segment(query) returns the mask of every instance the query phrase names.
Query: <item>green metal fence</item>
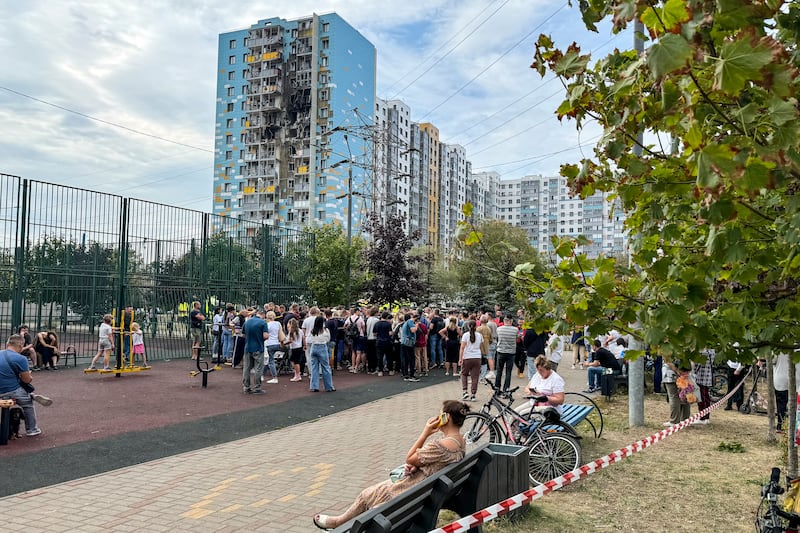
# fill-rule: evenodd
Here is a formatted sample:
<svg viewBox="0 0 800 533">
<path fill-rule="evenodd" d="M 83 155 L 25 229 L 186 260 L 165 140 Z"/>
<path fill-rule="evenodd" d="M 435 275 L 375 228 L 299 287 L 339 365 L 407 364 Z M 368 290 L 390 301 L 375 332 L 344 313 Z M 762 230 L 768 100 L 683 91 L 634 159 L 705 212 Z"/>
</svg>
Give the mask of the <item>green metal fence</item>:
<svg viewBox="0 0 800 533">
<path fill-rule="evenodd" d="M 53 331 L 58 335 L 61 349 L 72 344 L 80 355 L 90 355 L 96 352 L 98 328 L 104 314 L 111 313 L 119 324 L 121 310 L 131 305 L 134 319 L 144 330 L 147 359 L 164 359 L 189 356 L 188 317 L 192 301 L 200 301 L 209 323 L 214 308 L 225 304 L 258 305 L 268 301 L 283 303 L 308 300 L 306 281 L 313 254 L 313 236 L 309 232 L 265 225 L 134 199 L 0 174 L 0 333 L 5 339 L 19 324 L 27 324 L 32 332 Z"/>
</svg>

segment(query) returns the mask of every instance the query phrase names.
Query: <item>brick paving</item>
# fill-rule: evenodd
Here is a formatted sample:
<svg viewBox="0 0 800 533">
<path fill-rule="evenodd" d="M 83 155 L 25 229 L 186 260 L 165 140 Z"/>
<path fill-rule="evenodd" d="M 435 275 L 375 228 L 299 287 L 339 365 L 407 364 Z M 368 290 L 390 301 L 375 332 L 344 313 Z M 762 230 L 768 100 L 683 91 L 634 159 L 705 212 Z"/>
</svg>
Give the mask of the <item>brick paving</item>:
<svg viewBox="0 0 800 533">
<path fill-rule="evenodd" d="M 401 393 L 301 424 L 84 478 L 0 498 L 0 515 L 20 517 L 28 530 L 46 532 L 81 531 L 263 531 L 306 532 L 315 530 L 310 521 L 316 512 L 337 513 L 346 508 L 362 488 L 386 478 L 390 470 L 401 463 L 409 446 L 427 418 L 437 413 L 441 401 L 460 397 L 460 385 L 454 380 Z M 585 385 L 585 373 L 567 367 L 560 373 L 568 380 L 567 390 L 578 391 Z M 524 385 L 525 381 L 515 375 L 512 385 Z M 479 402 L 489 390 L 481 385 Z"/>
</svg>

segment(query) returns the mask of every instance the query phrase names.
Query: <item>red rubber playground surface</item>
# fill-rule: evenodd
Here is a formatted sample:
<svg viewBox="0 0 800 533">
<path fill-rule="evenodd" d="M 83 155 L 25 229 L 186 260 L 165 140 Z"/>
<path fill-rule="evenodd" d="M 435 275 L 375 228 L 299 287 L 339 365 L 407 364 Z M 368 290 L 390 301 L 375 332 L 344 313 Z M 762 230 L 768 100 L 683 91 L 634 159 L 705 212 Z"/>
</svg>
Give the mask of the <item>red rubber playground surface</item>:
<svg viewBox="0 0 800 533">
<path fill-rule="evenodd" d="M 44 432 L 39 436 L 11 440 L 7 446 L 0 446 L 0 458 L 26 454 L 131 432 L 145 431 L 220 415 L 245 411 L 302 400 L 304 416 L 324 416 L 338 403 L 350 396 L 348 405 L 353 399 L 347 390 L 364 386 L 393 389 L 403 385 L 402 377 L 394 376 L 377 377 L 340 371 L 334 373 L 335 393 L 310 393 L 307 377 L 300 382 L 290 382 L 290 375 L 281 375 L 278 384 L 263 384 L 266 395 L 246 395 L 242 393 L 242 371 L 227 366 L 208 375 L 208 389 L 201 388 L 201 376 L 189 377 L 193 362 L 187 359 L 153 362 L 151 370 L 121 374 L 118 378 L 113 374 L 83 373 L 83 367 L 33 373 L 36 392 L 52 398 L 54 402 L 50 407 L 36 406 L 38 422 Z M 310 409 L 319 404 L 319 415 L 308 412 L 310 396 L 316 400 Z M 295 423 L 290 412 L 280 424 L 285 426 Z"/>
</svg>

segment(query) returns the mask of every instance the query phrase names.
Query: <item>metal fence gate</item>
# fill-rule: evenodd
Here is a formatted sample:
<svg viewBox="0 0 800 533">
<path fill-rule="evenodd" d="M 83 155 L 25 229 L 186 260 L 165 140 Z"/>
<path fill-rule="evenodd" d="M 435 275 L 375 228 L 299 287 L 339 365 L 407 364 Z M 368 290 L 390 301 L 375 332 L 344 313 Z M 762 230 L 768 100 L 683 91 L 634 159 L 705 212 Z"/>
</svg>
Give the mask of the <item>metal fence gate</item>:
<svg viewBox="0 0 800 533">
<path fill-rule="evenodd" d="M 104 314 L 112 314 L 116 319 L 126 306 L 133 307 L 134 319 L 143 328 L 148 359 L 165 359 L 189 356 L 188 317 L 192 301 L 200 301 L 209 323 L 214 308 L 229 303 L 239 306 L 309 300 L 306 282 L 315 244 L 310 232 L 255 223 L 134 199 L 0 174 L 0 334 L 4 340 L 21 324 L 29 325 L 32 333 L 45 330 L 58 334 L 60 347 L 74 345 L 79 355 L 90 355 L 96 352 L 98 328 Z"/>
</svg>

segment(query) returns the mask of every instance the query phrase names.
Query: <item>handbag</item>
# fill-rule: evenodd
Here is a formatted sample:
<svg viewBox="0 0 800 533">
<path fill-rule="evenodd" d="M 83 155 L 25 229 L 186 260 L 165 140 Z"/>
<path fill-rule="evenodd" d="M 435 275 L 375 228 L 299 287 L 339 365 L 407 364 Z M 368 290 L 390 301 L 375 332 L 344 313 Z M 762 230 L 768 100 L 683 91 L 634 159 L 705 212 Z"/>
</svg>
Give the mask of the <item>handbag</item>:
<svg viewBox="0 0 800 533">
<path fill-rule="evenodd" d="M 279 344 L 285 344 L 286 342 L 286 335 L 282 327 L 279 327 L 279 331 L 278 336 Z"/>
<path fill-rule="evenodd" d="M 2 353 L 9 367 L 13 370 L 18 381 L 19 386 L 28 393 L 30 394 L 34 392 L 36 388 L 32 384 L 23 382 L 20 380 L 19 371 L 12 366 L 5 349 Z"/>
</svg>

